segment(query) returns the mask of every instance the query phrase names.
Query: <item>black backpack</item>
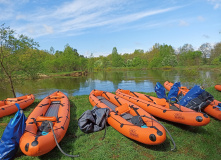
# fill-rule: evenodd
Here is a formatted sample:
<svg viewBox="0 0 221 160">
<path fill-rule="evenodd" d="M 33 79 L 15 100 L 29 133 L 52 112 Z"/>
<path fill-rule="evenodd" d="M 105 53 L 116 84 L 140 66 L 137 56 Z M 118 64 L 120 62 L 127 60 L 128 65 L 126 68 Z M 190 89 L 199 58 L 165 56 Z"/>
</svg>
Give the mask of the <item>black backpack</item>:
<svg viewBox="0 0 221 160">
<path fill-rule="evenodd" d="M 188 103 L 186 106 L 188 108 L 192 109 L 196 111 L 201 111 L 201 109 L 203 109 L 211 103 L 214 99 L 214 98 L 211 94 L 206 91 L 203 92 L 197 97 L 193 99 L 189 102 Z"/>
<path fill-rule="evenodd" d="M 107 118 L 110 112 L 111 111 L 107 108 L 98 108 L 97 106 L 93 106 L 95 107 L 91 110 L 88 110 L 83 113 L 78 120 L 78 125 L 82 132 L 83 131 L 85 133 L 90 133 L 99 131 L 105 128 Z"/>
</svg>

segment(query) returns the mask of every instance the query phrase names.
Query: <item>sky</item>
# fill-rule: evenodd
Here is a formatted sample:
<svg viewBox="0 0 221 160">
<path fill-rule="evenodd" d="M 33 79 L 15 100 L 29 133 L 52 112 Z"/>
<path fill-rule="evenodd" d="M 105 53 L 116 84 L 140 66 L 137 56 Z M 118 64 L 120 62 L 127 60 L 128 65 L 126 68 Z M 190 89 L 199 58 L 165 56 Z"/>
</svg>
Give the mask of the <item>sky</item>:
<svg viewBox="0 0 221 160">
<path fill-rule="evenodd" d="M 135 49 L 141 49 L 145 51 L 149 51 L 155 43 L 171 45 L 176 49 L 186 44 L 191 44 L 196 50 L 204 43 L 209 43 L 213 45 L 221 41 L 221 0 L 0 0 L 0 25 L 4 23 L 7 26 L 16 31 L 17 34 L 23 34 L 35 40 L 40 45 L 39 49 L 48 50 L 52 47 L 56 50 L 62 51 L 68 43 L 72 48 L 77 49 L 79 54 L 89 57 L 92 53 L 94 57 L 111 54 L 113 47 L 117 48 L 118 53 L 122 54 L 127 53 L 133 53 Z"/>
</svg>

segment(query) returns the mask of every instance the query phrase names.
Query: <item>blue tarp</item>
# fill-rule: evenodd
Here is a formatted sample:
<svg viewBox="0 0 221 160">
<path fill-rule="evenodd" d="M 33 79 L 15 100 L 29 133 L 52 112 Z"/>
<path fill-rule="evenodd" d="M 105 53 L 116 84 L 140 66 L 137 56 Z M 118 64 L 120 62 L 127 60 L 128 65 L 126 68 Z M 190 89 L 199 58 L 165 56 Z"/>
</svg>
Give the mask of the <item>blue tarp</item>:
<svg viewBox="0 0 221 160">
<path fill-rule="evenodd" d="M 188 102 L 197 97 L 205 91 L 206 90 L 200 89 L 202 88 L 198 85 L 195 85 L 192 89 L 188 91 L 186 95 L 180 100 L 180 105 L 185 106 L 189 103 Z"/>
<path fill-rule="evenodd" d="M 170 100 L 172 101 L 176 101 L 176 99 L 171 97 L 177 97 L 179 89 L 180 86 L 181 88 L 181 86 L 180 82 L 178 82 L 174 83 L 174 84 L 170 90 L 168 94 L 168 100 L 172 99 Z"/>
<path fill-rule="evenodd" d="M 164 87 L 158 82 L 157 82 L 155 87 L 155 91 L 157 95 L 158 98 L 163 98 L 167 99 L 166 95 L 166 91 Z"/>
<path fill-rule="evenodd" d="M 18 108 L 18 110 L 14 117 L 15 118 L 12 118 L 6 127 L 0 141 L 0 159 L 8 160 L 13 158 L 17 151 L 19 147 L 19 141 L 25 130 L 26 124 L 25 125 L 26 118 L 19 106 L 20 105 L 16 103 L 16 105 Z"/>
</svg>

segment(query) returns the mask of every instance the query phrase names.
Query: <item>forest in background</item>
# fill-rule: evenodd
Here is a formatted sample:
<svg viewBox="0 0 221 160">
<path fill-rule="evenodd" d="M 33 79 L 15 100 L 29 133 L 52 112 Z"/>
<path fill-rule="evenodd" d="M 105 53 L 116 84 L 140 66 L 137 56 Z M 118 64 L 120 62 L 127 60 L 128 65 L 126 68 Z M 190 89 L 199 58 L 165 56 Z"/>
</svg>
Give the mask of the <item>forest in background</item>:
<svg viewBox="0 0 221 160">
<path fill-rule="evenodd" d="M 1 65 L 0 69 L 0 73 L 5 73 L 4 69 L 13 75 L 24 75 L 34 79 L 38 77 L 39 74 L 56 73 L 63 72 L 84 71 L 103 70 L 117 68 L 143 68 L 147 69 L 155 68 L 185 66 L 217 65 L 221 65 L 221 42 L 216 43 L 213 47 L 210 43 L 203 43 L 196 51 L 191 44 L 186 44 L 175 50 L 173 46 L 165 44 L 160 44 L 156 43 L 152 48 L 147 51 L 137 49 L 132 53 L 118 53 L 117 49 L 115 46 L 109 55 L 105 56 L 94 57 L 92 52 L 90 57 L 81 56 L 76 49 L 68 44 L 64 46 L 64 51 L 55 51 L 52 46 L 49 51 L 47 50 L 39 50 L 39 43 L 23 35 L 15 36 L 15 31 L 10 29 L 10 27 L 5 27 L 2 25 L 0 29 L 0 46 L 1 44 L 0 61 Z"/>
</svg>

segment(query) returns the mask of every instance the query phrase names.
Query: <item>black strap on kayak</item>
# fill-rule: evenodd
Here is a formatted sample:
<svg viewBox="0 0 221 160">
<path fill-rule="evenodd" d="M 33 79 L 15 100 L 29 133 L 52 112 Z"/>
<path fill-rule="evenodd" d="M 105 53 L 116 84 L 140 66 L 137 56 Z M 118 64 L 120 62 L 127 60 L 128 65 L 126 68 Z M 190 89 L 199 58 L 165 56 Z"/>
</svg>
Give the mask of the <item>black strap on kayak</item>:
<svg viewBox="0 0 221 160">
<path fill-rule="evenodd" d="M 149 96 L 144 94 L 145 96 L 153 102 L 153 99 L 149 97 Z"/>
<path fill-rule="evenodd" d="M 116 97 L 116 96 L 114 97 L 119 104 L 122 105 L 119 101 L 118 99 L 120 99 Z"/>
<path fill-rule="evenodd" d="M 140 115 L 137 110 L 140 108 L 135 108 L 134 105 L 129 105 L 129 107 L 133 109 L 139 117 Z"/>
<path fill-rule="evenodd" d="M 162 126 L 163 126 L 163 127 L 169 135 L 170 136 L 172 143 L 173 141 L 174 148 L 171 149 L 171 151 L 174 151 L 176 149 L 176 145 L 174 140 L 173 139 L 171 135 L 164 125 L 162 124 L 158 121 L 150 117 L 143 115 L 140 117 L 145 117 L 150 119 L 158 123 Z"/>
<path fill-rule="evenodd" d="M 129 91 L 133 94 L 138 98 L 140 97 L 138 96 L 134 93 L 135 92 Z"/>
<path fill-rule="evenodd" d="M 54 137 L 56 144 L 59 149 L 65 156 L 71 157 L 75 158 L 80 156 L 78 155 L 70 155 L 64 152 L 59 145 L 57 141 L 56 136 L 53 129 L 53 123 L 50 121 L 49 123 Z"/>
<path fill-rule="evenodd" d="M 106 92 L 103 92 L 103 94 L 105 94 L 108 99 L 110 99 Z"/>
</svg>

